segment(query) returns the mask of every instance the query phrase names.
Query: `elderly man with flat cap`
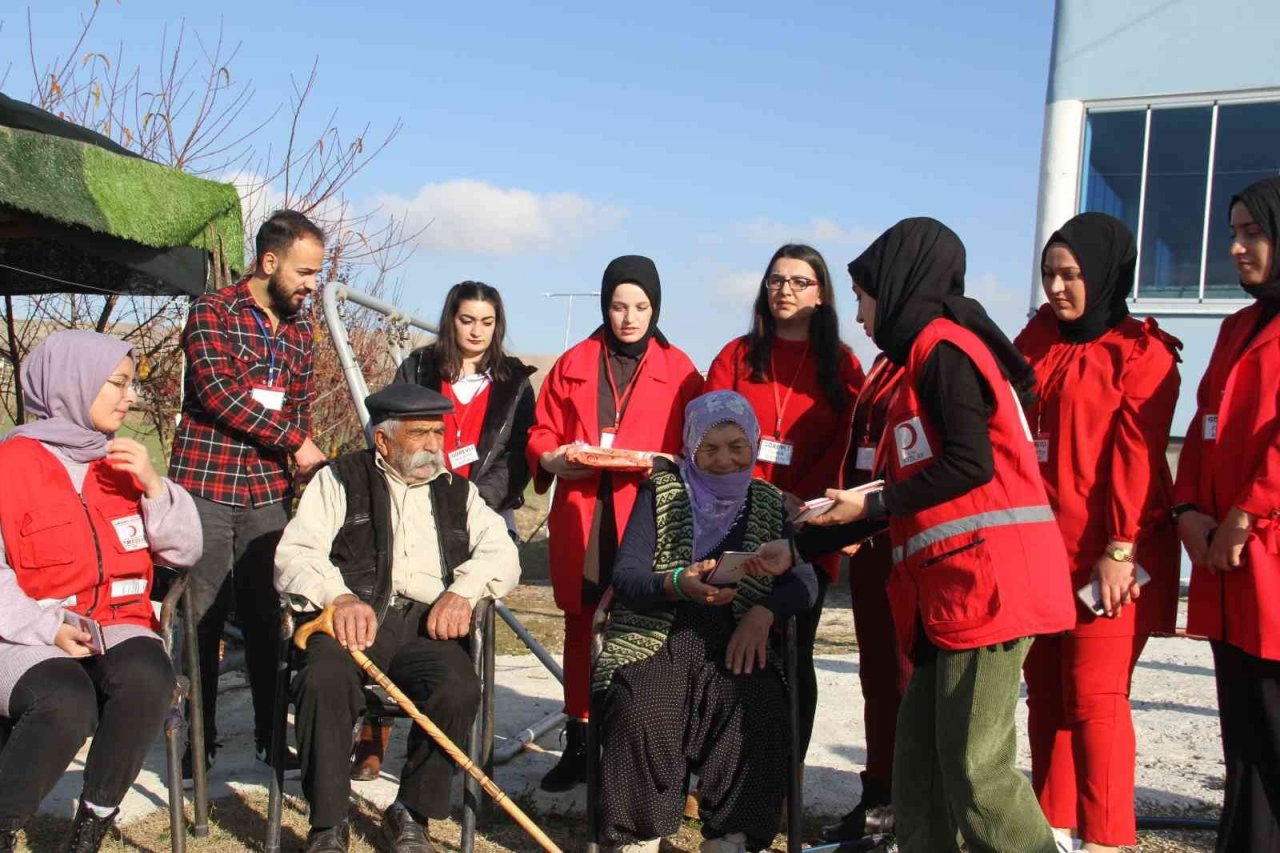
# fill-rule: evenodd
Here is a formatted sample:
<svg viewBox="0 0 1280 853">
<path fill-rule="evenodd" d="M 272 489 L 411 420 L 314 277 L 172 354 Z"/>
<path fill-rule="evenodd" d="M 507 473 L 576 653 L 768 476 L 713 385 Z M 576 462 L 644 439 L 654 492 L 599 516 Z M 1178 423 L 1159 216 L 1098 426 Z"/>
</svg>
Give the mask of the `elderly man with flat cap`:
<svg viewBox="0 0 1280 853">
<path fill-rule="evenodd" d="M 374 428 L 374 449 L 345 454 L 320 470 L 308 486 L 277 548 L 275 581 L 278 592 L 303 609 L 335 608 L 335 638 L 314 634 L 292 685 L 303 792 L 310 806 L 309 853 L 342 853 L 348 849 L 349 760 L 353 727 L 364 705 L 363 674 L 346 650 L 362 649 L 454 742 L 463 742 L 479 706 L 479 688 L 468 653 L 460 641 L 468 635 L 473 605 L 483 596 L 501 597 L 516 586 L 519 576 L 518 555 L 502 518 L 487 506 L 472 483 L 446 470 L 442 454 L 445 415 L 453 406 L 443 395 L 415 384 L 396 384 L 365 398 Z M 382 828 L 386 849 L 408 853 L 433 851 L 426 831 L 428 819 L 448 816 L 452 762 L 419 728 L 411 728 L 397 799 L 385 812 Z"/>
</svg>

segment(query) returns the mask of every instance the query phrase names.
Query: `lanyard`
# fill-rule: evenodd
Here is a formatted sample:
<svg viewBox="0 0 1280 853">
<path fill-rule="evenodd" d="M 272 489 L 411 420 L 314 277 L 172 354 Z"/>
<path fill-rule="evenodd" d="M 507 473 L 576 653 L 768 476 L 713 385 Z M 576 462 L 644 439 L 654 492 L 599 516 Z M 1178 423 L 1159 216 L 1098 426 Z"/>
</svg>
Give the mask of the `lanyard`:
<svg viewBox="0 0 1280 853">
<path fill-rule="evenodd" d="M 276 374 L 276 365 L 278 346 L 278 340 L 268 334 L 266 327 L 256 309 L 251 308 L 250 313 L 253 318 L 266 342 L 269 356 L 268 381 L 268 385 L 274 385 Z"/>
<path fill-rule="evenodd" d="M 468 421 L 470 413 L 477 398 L 486 393 L 489 384 L 487 380 L 484 385 L 475 394 L 468 403 L 463 404 L 453 389 L 453 383 L 448 383 L 449 389 L 449 396 L 453 401 L 457 410 L 452 415 L 455 422 L 455 445 L 461 448 L 463 429 Z"/>
<path fill-rule="evenodd" d="M 774 439 L 780 439 L 782 430 L 783 417 L 796 383 L 805 366 L 810 344 L 808 340 L 799 363 L 789 384 L 785 396 L 779 399 L 777 384 L 777 374 L 773 349 L 770 349 L 770 366 L 771 388 L 775 410 L 775 422 Z"/>
<path fill-rule="evenodd" d="M 612 395 L 615 410 L 613 427 L 616 431 L 620 425 L 624 411 L 628 404 L 641 373 L 646 359 L 642 356 L 630 381 L 620 397 L 613 375 L 609 355 L 607 350 L 604 354 L 606 374 Z"/>
<path fill-rule="evenodd" d="M 860 414 L 865 413 L 865 419 L 862 424 L 862 431 L 860 445 L 868 445 L 871 440 L 871 429 L 877 403 L 895 386 L 892 382 L 881 382 L 885 377 L 886 371 L 896 369 L 886 357 L 875 363 L 867 377 L 855 408 L 853 419 L 856 424 Z M 868 390 L 871 394 L 867 395 Z"/>
</svg>

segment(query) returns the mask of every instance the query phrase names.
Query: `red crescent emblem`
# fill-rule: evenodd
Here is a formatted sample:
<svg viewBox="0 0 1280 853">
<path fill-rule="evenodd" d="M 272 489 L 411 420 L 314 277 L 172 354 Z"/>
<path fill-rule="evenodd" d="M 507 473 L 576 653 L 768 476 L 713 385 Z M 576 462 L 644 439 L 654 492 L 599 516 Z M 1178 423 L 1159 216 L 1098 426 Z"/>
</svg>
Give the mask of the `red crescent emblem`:
<svg viewBox="0 0 1280 853">
<path fill-rule="evenodd" d="M 899 425 L 896 430 L 898 437 L 897 443 L 900 450 L 904 451 L 908 451 L 914 448 L 918 441 L 918 436 L 914 427 L 908 422 Z"/>
</svg>

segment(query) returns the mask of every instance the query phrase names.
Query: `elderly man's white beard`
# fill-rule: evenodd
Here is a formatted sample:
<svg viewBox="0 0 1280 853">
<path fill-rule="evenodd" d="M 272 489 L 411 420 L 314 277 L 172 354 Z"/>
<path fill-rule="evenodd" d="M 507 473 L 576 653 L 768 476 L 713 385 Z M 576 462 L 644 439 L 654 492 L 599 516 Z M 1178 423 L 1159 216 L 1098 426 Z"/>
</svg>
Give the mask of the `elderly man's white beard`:
<svg viewBox="0 0 1280 853">
<path fill-rule="evenodd" d="M 408 483 L 416 483 L 429 481 L 445 470 L 445 459 L 442 451 L 428 451 L 424 450 L 411 454 L 398 452 L 386 460 L 389 466 Z"/>
</svg>

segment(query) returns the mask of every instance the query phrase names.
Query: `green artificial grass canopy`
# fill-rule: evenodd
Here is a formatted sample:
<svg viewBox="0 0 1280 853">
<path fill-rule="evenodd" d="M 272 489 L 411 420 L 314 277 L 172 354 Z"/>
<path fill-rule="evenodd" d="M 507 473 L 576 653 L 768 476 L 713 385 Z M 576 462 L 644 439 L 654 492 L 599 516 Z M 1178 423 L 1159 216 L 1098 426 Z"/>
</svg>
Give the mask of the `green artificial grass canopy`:
<svg viewBox="0 0 1280 853">
<path fill-rule="evenodd" d="M 65 225 L 83 227 L 97 233 L 160 249 L 185 245 L 214 253 L 220 249 L 234 275 L 244 273 L 244 236 L 239 193 L 233 185 L 206 180 L 142 159 L 63 137 L 0 125 L 0 204 Z"/>
</svg>

